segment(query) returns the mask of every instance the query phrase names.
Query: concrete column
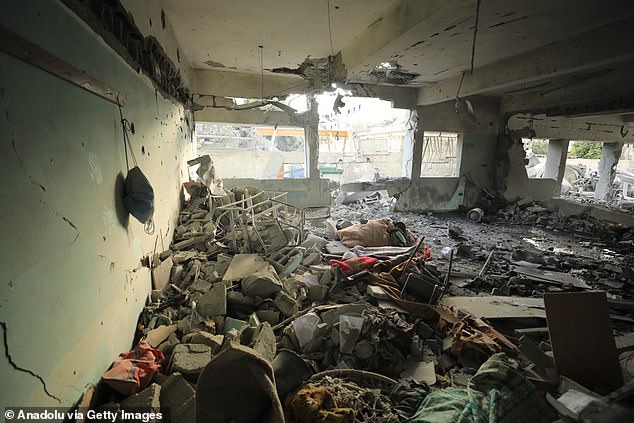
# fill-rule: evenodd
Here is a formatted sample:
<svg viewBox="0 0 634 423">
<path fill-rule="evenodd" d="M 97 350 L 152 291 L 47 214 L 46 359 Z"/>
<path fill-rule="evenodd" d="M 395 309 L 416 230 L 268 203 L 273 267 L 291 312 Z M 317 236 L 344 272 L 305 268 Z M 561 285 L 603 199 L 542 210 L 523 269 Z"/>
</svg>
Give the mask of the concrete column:
<svg viewBox="0 0 634 423">
<path fill-rule="evenodd" d="M 306 114 L 306 119 L 304 127 L 305 141 L 305 164 L 306 168 L 305 177 L 312 179 L 319 179 L 318 161 L 319 155 L 319 119 L 318 106 L 316 97 L 311 95 L 309 98 L 309 110 Z"/>
<path fill-rule="evenodd" d="M 411 177 L 412 180 L 420 179 L 422 163 L 422 157 L 424 138 L 424 129 L 422 125 L 421 119 L 418 119 L 414 136 L 414 142 L 412 148 Z"/>
<path fill-rule="evenodd" d="M 418 123 L 418 113 L 414 108 L 410 113 L 406 131 L 403 142 L 402 157 L 402 176 L 404 177 L 411 178 L 411 174 L 413 158 L 414 141 Z"/>
<path fill-rule="evenodd" d="M 603 143 L 600 161 L 598 166 L 599 176 L 594 195 L 594 199 L 598 201 L 607 201 L 611 199 L 613 193 L 612 186 L 616 173 L 616 168 L 620 158 L 622 147 L 622 143 Z"/>
<path fill-rule="evenodd" d="M 560 183 L 564 177 L 567 156 L 569 140 L 561 139 L 551 139 L 549 141 L 547 154 L 543 177 L 558 180 Z"/>
</svg>

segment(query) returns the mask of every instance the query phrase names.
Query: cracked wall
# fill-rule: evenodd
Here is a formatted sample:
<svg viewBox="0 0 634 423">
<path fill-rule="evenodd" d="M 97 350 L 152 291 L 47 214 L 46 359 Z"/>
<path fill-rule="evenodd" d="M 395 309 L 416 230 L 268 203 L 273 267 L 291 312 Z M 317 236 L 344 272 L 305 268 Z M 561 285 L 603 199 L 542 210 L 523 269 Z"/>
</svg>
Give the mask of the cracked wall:
<svg viewBox="0 0 634 423">
<path fill-rule="evenodd" d="M 2 189 L 0 237 L 6 243 L 0 261 L 3 270 L 0 282 L 0 319 L 6 343 L 0 362 L 0 388 L 6 406 L 73 404 L 88 384 L 97 382 L 100 375 L 120 352 L 130 350 L 136 320 L 151 287 L 149 270 L 138 265 L 142 256 L 169 244 L 179 208 L 181 183 L 186 174 L 184 162 L 191 156 L 191 115 L 182 105 L 161 95 L 147 77 L 139 74 L 73 15 L 57 2 L 38 0 L 24 5 L 10 4 L 0 18 L 0 24 L 90 74 L 121 94 L 125 102 L 123 116 L 135 125 L 136 133 L 130 135 L 133 150 L 140 166 L 155 189 L 155 235 L 146 235 L 140 223 L 128 216 L 121 202 L 126 165 L 119 111 L 116 105 L 3 53 L 0 71 L 0 119 L 1 155 L 0 178 Z M 46 393 L 38 377 L 42 378 L 50 395 Z"/>
</svg>

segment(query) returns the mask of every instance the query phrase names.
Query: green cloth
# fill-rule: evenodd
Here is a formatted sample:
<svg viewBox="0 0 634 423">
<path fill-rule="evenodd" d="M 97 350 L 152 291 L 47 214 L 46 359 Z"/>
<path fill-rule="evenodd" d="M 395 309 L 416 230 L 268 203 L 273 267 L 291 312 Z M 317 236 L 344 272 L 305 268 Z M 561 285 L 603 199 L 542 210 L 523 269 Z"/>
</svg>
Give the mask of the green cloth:
<svg viewBox="0 0 634 423">
<path fill-rule="evenodd" d="M 469 382 L 467 389 L 448 388 L 427 394 L 423 400 L 414 416 L 405 422 L 412 423 L 530 423 L 548 423 L 558 419 L 557 414 L 529 381 L 521 373 L 513 367 L 511 361 L 504 353 L 494 355 L 485 363 L 479 369 Z"/>
</svg>

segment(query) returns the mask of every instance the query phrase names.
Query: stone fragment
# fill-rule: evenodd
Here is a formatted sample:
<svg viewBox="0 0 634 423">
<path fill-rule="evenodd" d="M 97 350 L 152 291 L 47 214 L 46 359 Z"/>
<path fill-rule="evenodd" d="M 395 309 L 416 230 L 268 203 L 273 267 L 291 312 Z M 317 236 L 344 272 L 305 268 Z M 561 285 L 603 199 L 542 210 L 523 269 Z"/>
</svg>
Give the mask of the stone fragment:
<svg viewBox="0 0 634 423">
<path fill-rule="evenodd" d="M 279 323 L 280 319 L 280 312 L 276 310 L 270 309 L 260 309 L 255 312 L 258 317 L 261 321 L 265 321 L 271 324 L 271 325 L 275 325 Z"/>
<path fill-rule="evenodd" d="M 220 315 L 226 315 L 227 310 L 226 289 L 226 285 L 223 283 L 216 283 L 208 292 L 204 294 L 198 305 L 198 311 L 202 316 L 213 317 Z"/>
<path fill-rule="evenodd" d="M 212 348 L 212 355 L 218 352 L 224 340 L 223 335 L 215 335 L 205 331 L 196 331 L 198 332 L 191 333 L 183 337 L 182 342 L 188 344 L 201 344 L 209 346 Z"/>
<path fill-rule="evenodd" d="M 241 284 L 242 288 L 242 293 L 246 296 L 255 296 L 267 298 L 282 290 L 282 284 L 273 272 L 265 271 L 251 274 L 242 280 Z"/>
<path fill-rule="evenodd" d="M 170 369 L 172 373 L 175 372 L 180 372 L 189 382 L 196 383 L 199 375 L 203 368 L 211 361 L 212 355 L 212 350 L 210 346 L 201 344 L 180 344 L 175 346 L 172 355 L 172 360 Z"/>
<path fill-rule="evenodd" d="M 180 264 L 173 267 L 171 273 L 170 279 L 170 283 L 177 285 L 182 279 L 184 274 L 184 269 L 183 265 L 180 265 Z"/>
<path fill-rule="evenodd" d="M 255 305 L 255 299 L 252 297 L 248 297 L 238 291 L 227 291 L 227 300 L 228 304 L 243 306 L 252 307 Z"/>
<path fill-rule="evenodd" d="M 211 283 L 207 281 L 202 279 L 198 279 L 198 280 L 189 286 L 189 290 L 193 292 L 198 292 L 204 294 L 208 292 L 212 287 Z"/>
<path fill-rule="evenodd" d="M 339 318 L 340 345 L 340 352 L 343 354 L 351 354 L 353 351 L 362 330 L 364 319 L 361 317 L 346 315 L 340 315 Z"/>
<path fill-rule="evenodd" d="M 140 392 L 122 400 L 120 404 L 121 409 L 125 410 L 142 409 L 147 412 L 156 412 L 160 411 L 161 405 L 160 400 L 161 386 L 155 383 L 154 383 Z M 154 422 L 155 420 L 150 420 Z"/>
<path fill-rule="evenodd" d="M 270 362 L 272 362 L 276 354 L 276 338 L 270 324 L 266 322 L 263 322 L 257 327 L 250 342 L 250 347 L 256 351 L 265 359 Z"/>
<path fill-rule="evenodd" d="M 166 421 L 174 423 L 195 423 L 196 419 L 195 414 L 195 392 L 191 385 L 186 381 L 180 373 L 173 373 L 161 384 L 160 402 L 163 409 L 167 416 Z"/>
<path fill-rule="evenodd" d="M 326 337 L 330 333 L 330 329 L 328 325 L 324 323 L 317 324 L 313 333 L 312 339 L 302 348 L 302 352 L 307 353 L 313 353 L 319 351 L 323 349 Z"/>
<path fill-rule="evenodd" d="M 275 306 L 286 316 L 289 317 L 296 313 L 298 308 L 298 305 L 294 299 L 284 292 L 280 291 L 275 298 L 274 301 Z"/>
</svg>

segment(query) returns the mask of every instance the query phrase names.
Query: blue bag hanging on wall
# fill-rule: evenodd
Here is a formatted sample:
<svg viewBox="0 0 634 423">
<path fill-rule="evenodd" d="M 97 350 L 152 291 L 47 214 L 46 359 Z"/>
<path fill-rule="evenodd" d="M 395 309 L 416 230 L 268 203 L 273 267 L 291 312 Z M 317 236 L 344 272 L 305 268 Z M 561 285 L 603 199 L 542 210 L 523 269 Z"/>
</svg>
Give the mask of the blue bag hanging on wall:
<svg viewBox="0 0 634 423">
<path fill-rule="evenodd" d="M 124 206 L 128 212 L 140 222 L 144 224 L 144 229 L 146 233 L 153 234 L 154 230 L 153 216 L 154 212 L 154 190 L 147 178 L 139 168 L 129 137 L 128 131 L 134 133 L 134 125 L 125 119 L 120 106 L 119 108 L 123 132 L 126 167 L 129 169 L 125 179 L 125 192 L 123 200 Z M 131 154 L 134 166 L 130 169 L 128 160 L 128 146 Z"/>
<path fill-rule="evenodd" d="M 125 188 L 124 205 L 128 212 L 139 221 L 144 224 L 152 219 L 154 211 L 154 192 L 152 187 L 148 180 L 137 165 L 129 170 L 125 180 Z"/>
</svg>

